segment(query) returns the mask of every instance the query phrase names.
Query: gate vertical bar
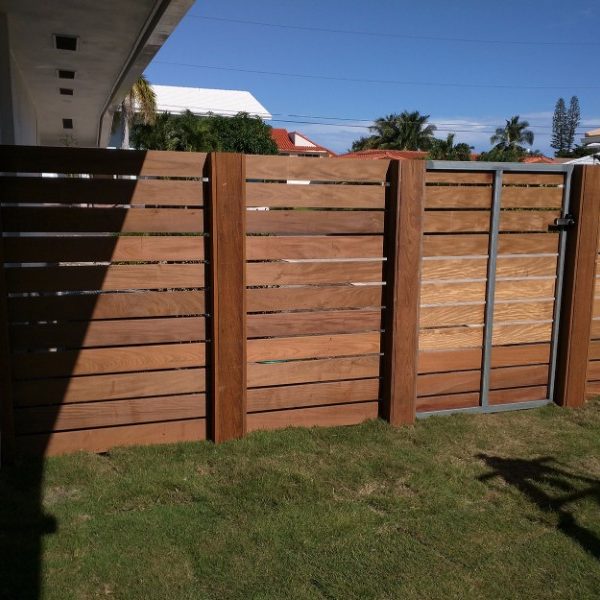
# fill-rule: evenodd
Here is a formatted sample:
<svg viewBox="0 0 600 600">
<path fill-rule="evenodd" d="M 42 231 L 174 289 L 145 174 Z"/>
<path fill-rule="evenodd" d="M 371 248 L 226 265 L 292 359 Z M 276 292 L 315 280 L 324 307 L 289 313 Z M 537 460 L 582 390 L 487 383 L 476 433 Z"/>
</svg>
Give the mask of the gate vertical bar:
<svg viewBox="0 0 600 600">
<path fill-rule="evenodd" d="M 11 379 L 11 368 L 8 324 L 7 291 L 5 278 L 4 255 L 4 242 L 1 209 L 0 211 L 0 411 L 0 465 L 13 460 L 15 449 L 15 437 L 13 413 L 13 401 Z M 2 197 L 0 194 L 0 202 Z"/>
<path fill-rule="evenodd" d="M 391 160 L 387 176 L 388 187 L 386 191 L 384 249 L 386 260 L 385 264 L 384 311 L 384 331 L 382 343 L 382 389 L 380 409 L 380 415 L 394 426 L 414 422 L 415 418 L 417 387 L 420 281 L 422 253 L 423 201 L 425 186 L 425 161 L 403 161 Z"/>
<path fill-rule="evenodd" d="M 595 286 L 596 262 L 598 249 L 600 214 L 600 167 L 590 166 L 576 166 L 573 171 L 570 199 L 570 211 L 576 223 L 567 236 L 560 329 L 558 339 L 558 354 L 554 401 L 561 406 L 576 407 L 582 406 L 585 401 L 585 393 L 589 355 Z"/>
<path fill-rule="evenodd" d="M 243 437 L 246 431 L 246 397 L 247 393 L 246 376 L 246 302 L 245 251 L 246 218 L 245 179 L 245 157 L 241 154 L 211 153 L 210 158 L 210 260 L 210 271 L 209 291 L 211 306 L 212 338 L 210 344 L 210 378 L 208 400 L 208 411 L 211 437 L 216 442 Z"/>
<path fill-rule="evenodd" d="M 566 230 L 562 229 L 559 234 L 558 255 L 557 273 L 555 287 L 555 301 L 553 315 L 553 321 L 551 337 L 550 370 L 550 375 L 548 387 L 548 399 L 553 400 L 556 380 L 556 372 L 558 353 L 558 337 L 560 333 L 560 319 L 562 303 L 564 275 L 567 244 L 567 238 L 568 234 Z M 562 216 L 566 216 L 570 211 L 570 202 L 572 170 L 566 173 L 563 195 Z"/>
<path fill-rule="evenodd" d="M 502 181 L 503 171 L 499 167 L 494 173 L 492 207 L 488 256 L 486 291 L 486 299 L 482 361 L 482 371 L 480 393 L 480 404 L 485 411 L 489 404 L 489 396 L 491 361 L 493 338 L 493 327 L 495 303 L 496 273 L 502 193 Z"/>
</svg>

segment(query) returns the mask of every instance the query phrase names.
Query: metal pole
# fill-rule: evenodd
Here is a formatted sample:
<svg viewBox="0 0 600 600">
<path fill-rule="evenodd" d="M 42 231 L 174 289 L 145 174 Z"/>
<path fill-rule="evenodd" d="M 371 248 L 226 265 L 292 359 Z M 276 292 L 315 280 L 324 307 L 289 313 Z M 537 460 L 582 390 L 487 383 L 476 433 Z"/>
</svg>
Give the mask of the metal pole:
<svg viewBox="0 0 600 600">
<path fill-rule="evenodd" d="M 485 318 L 482 360 L 482 372 L 480 392 L 480 404 L 485 410 L 488 406 L 489 400 L 489 394 L 491 359 L 493 336 L 493 326 L 495 302 L 496 272 L 501 205 L 502 185 L 502 168 L 498 168 L 494 174 L 492 209 L 489 245 L 489 253 L 487 273 Z"/>
<path fill-rule="evenodd" d="M 558 338 L 560 326 L 560 318 L 563 290 L 563 283 L 565 264 L 566 245 L 568 232 L 562 228 L 559 234 L 557 273 L 555 285 L 555 300 L 553 316 L 553 322 L 551 338 L 550 367 L 550 375 L 548 387 L 548 398 L 553 401 L 554 397 L 556 374 L 556 369 L 558 350 Z M 571 187 L 572 169 L 567 172 L 565 182 L 562 210 L 562 216 L 568 215 L 570 208 L 570 193 Z"/>
</svg>

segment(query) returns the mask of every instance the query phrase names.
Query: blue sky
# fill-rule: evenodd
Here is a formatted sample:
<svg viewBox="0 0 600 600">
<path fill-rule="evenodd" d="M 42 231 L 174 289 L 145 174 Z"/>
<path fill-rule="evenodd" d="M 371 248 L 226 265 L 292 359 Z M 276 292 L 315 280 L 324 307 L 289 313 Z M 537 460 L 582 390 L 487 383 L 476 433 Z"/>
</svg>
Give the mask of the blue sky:
<svg viewBox="0 0 600 600">
<path fill-rule="evenodd" d="M 529 120 L 536 136 L 534 147 L 550 153 L 551 116 L 558 96 L 578 95 L 582 111 L 582 131 L 600 126 L 600 38 L 600 0 L 505 0 L 494 2 L 477 0 L 412 2 L 385 0 L 362 1 L 320 0 L 286 1 L 198 0 L 145 72 L 153 84 L 249 90 L 275 116 L 271 125 L 301 131 L 316 141 L 339 152 L 347 149 L 353 140 L 367 133 L 368 120 L 407 109 L 431 115 L 431 121 L 439 126 L 439 138 L 454 130 L 458 141 L 470 142 L 478 151 L 488 148 L 492 130 L 515 113 Z M 325 77 L 317 78 L 242 72 L 223 68 Z M 283 26 L 251 24 L 246 21 Z M 318 28 L 339 32 L 312 30 Z"/>
</svg>

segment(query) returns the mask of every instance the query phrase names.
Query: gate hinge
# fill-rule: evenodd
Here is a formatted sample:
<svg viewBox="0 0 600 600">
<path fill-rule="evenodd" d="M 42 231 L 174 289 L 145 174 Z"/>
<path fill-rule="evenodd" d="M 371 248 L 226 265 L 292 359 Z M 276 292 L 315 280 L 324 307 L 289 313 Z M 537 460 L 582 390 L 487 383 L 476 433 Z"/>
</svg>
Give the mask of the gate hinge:
<svg viewBox="0 0 600 600">
<path fill-rule="evenodd" d="M 576 224 L 575 217 L 569 213 L 565 215 L 554 220 L 554 224 L 550 226 L 553 230 L 564 231 Z"/>
</svg>

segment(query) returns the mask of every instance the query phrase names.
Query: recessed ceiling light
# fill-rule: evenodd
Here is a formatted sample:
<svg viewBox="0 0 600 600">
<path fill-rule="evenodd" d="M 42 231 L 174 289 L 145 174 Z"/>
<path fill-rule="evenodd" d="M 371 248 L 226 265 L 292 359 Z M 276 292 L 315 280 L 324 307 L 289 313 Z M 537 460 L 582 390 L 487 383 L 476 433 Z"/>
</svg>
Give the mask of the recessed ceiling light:
<svg viewBox="0 0 600 600">
<path fill-rule="evenodd" d="M 59 93 L 62 95 L 69 96 L 73 96 L 74 94 L 74 90 L 71 88 L 65 88 L 61 87 L 60 89 L 59 87 Z"/>
<path fill-rule="evenodd" d="M 64 130 L 65 129 L 73 129 L 73 120 L 70 118 L 63 118 L 62 120 Z"/>
<path fill-rule="evenodd" d="M 78 39 L 76 36 L 68 35 L 64 35 L 54 34 L 54 38 L 55 48 L 61 50 L 76 51 L 78 46 Z"/>
<path fill-rule="evenodd" d="M 71 70 L 59 69 L 58 68 L 57 73 L 58 78 L 63 79 L 75 79 L 75 71 Z"/>
</svg>

